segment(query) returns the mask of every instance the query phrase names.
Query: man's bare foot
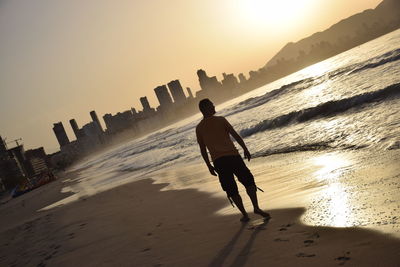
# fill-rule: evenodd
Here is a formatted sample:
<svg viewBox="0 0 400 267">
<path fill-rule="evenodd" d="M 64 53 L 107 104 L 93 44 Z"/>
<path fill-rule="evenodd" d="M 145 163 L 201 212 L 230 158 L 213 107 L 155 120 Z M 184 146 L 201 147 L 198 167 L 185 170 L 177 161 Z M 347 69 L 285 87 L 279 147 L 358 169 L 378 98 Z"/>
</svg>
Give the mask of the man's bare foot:
<svg viewBox="0 0 400 267">
<path fill-rule="evenodd" d="M 246 215 L 245 215 L 239 220 L 242 222 L 247 222 L 251 219 Z"/>
<path fill-rule="evenodd" d="M 256 209 L 255 208 L 254 213 L 264 217 L 266 219 L 267 219 L 271 218 L 270 214 L 261 210 L 262 209 Z"/>
</svg>

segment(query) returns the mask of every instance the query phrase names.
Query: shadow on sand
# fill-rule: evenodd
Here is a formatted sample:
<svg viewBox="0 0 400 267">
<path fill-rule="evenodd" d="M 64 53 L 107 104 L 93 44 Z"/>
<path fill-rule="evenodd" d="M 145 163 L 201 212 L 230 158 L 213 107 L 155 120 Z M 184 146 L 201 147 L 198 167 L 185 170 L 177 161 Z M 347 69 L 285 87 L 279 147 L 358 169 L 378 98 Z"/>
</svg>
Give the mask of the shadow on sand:
<svg viewBox="0 0 400 267">
<path fill-rule="evenodd" d="M 254 226 L 251 222 L 249 223 L 242 223 L 239 229 L 225 247 L 223 247 L 219 253 L 214 258 L 209 265 L 209 267 L 213 267 L 222 266 L 233 250 L 234 247 L 244 229 L 253 230 L 248 240 L 241 250 L 237 255 L 232 264 L 232 266 L 244 266 L 250 254 L 250 250 L 257 235 L 261 230 L 265 230 L 265 226 L 268 224 L 269 220 L 264 220 L 260 223 Z"/>
</svg>

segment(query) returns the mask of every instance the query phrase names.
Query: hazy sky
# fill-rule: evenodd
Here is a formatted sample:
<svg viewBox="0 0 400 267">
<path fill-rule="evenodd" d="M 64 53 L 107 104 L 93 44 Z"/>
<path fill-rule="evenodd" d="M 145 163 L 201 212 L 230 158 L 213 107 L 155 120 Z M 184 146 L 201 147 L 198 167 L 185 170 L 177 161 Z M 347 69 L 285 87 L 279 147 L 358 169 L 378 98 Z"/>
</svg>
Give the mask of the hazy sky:
<svg viewBox="0 0 400 267">
<path fill-rule="evenodd" d="M 146 1 L 132 0 L 0 0 L 0 135 L 8 141 L 22 137 L 26 149 L 44 146 L 48 153 L 58 150 L 58 144 L 52 129 L 53 123 L 62 121 L 71 141 L 75 139 L 68 120 L 75 117 L 80 127 L 90 121 L 90 111 L 95 109 L 100 119 L 106 113 L 115 113 L 132 108 L 142 110 L 138 97 L 147 96 L 153 108 L 158 105 L 153 88 L 179 78 L 184 87 L 191 87 L 193 92 L 200 90 L 195 72 L 200 68 L 205 69 L 209 75 L 216 75 L 220 79 L 223 72 L 237 74 L 243 72 L 248 78 L 248 71 L 260 68 L 289 41 L 297 41 L 317 31 L 323 30 L 342 19 L 368 8 L 375 8 L 380 0 L 214 0 L 150 0 Z"/>
</svg>

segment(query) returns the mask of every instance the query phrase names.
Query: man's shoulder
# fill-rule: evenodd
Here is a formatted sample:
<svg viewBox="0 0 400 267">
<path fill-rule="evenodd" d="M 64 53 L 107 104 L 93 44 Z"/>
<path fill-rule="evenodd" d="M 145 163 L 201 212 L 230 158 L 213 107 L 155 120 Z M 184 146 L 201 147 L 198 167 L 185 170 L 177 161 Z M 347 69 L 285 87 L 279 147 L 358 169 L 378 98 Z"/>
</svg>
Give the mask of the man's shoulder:
<svg viewBox="0 0 400 267">
<path fill-rule="evenodd" d="M 196 132 L 199 132 L 201 129 L 204 123 L 204 119 L 202 119 L 197 125 L 195 128 Z"/>
<path fill-rule="evenodd" d="M 196 129 L 197 130 L 208 123 L 209 122 L 215 121 L 220 122 L 225 122 L 226 120 L 226 118 L 222 116 L 211 116 L 213 117 L 209 117 L 205 119 L 203 119 L 197 124 Z"/>
<path fill-rule="evenodd" d="M 219 120 L 223 119 L 224 121 L 225 119 L 225 117 L 221 116 L 212 116 L 215 118 Z"/>
<path fill-rule="evenodd" d="M 225 117 L 221 116 L 215 116 L 215 121 L 217 121 L 217 122 L 225 125 L 227 123 L 227 119 Z"/>
<path fill-rule="evenodd" d="M 197 124 L 196 129 L 200 126 L 202 125 L 204 120 L 203 119 Z"/>
<path fill-rule="evenodd" d="M 207 122 L 216 121 L 224 121 L 226 120 L 225 117 L 221 116 L 210 116 L 212 117 L 204 118 L 198 123 L 196 127 L 198 127 L 207 123 Z"/>
<path fill-rule="evenodd" d="M 211 120 L 216 121 L 225 121 L 226 120 L 225 117 L 221 116 L 213 116 L 212 115 Z"/>
</svg>

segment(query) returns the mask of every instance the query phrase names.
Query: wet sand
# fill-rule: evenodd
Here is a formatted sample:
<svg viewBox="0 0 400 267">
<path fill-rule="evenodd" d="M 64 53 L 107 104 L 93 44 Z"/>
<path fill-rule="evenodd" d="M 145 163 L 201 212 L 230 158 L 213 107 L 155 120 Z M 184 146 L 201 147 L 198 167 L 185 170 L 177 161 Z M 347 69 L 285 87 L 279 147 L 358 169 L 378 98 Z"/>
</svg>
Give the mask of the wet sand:
<svg viewBox="0 0 400 267">
<path fill-rule="evenodd" d="M 292 183 L 295 173 L 300 177 L 310 177 L 320 170 L 305 163 L 310 155 L 300 154 L 296 156 L 281 156 L 254 160 L 249 166 L 260 177 L 257 184 L 267 192 L 259 195 L 263 206 L 267 206 L 272 218 L 267 224 L 251 213 L 251 222 L 247 224 L 240 223 L 237 211 L 231 207 L 210 176 L 202 185 L 202 190 L 191 189 L 198 181 L 197 175 L 204 176 L 204 169 L 192 170 L 190 177 L 185 168 L 153 174 L 153 179 L 140 180 L 87 197 L 81 196 L 77 201 L 52 209 L 38 212 L 36 211 L 62 199 L 70 194 L 59 193 L 65 185 L 62 181 L 75 175 L 71 173 L 56 181 L 1 205 L 0 238 L 0 266 L 215 266 L 397 266 L 400 261 L 400 239 L 386 233 L 365 228 L 312 226 L 303 224 L 304 216 L 307 212 L 303 204 L 318 196 L 327 187 L 325 182 L 317 181 L 312 183 L 306 179 L 293 188 Z M 174 184 L 162 183 L 173 176 L 178 177 Z M 289 168 L 283 158 L 291 162 L 297 169 Z M 243 196 L 247 207 L 249 207 L 247 197 Z M 267 180 L 262 172 L 269 175 Z"/>
</svg>

